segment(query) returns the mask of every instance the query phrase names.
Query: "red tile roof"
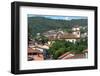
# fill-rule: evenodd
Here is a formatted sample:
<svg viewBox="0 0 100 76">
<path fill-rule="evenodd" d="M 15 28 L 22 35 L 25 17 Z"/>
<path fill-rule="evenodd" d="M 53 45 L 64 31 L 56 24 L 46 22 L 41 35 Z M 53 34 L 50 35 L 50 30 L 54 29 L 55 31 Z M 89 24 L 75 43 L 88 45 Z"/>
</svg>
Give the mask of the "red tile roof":
<svg viewBox="0 0 100 76">
<path fill-rule="evenodd" d="M 48 37 L 49 40 L 53 40 L 62 39 L 79 39 L 81 37 L 78 37 L 75 35 L 71 33 L 65 33 L 60 35 L 55 37 L 56 36 L 52 36 L 54 35 Z M 58 37 L 59 37 L 59 38 L 58 39 Z"/>
<path fill-rule="evenodd" d="M 28 53 L 42 53 L 42 52 L 36 49 L 34 51 L 33 49 L 29 47 L 28 49 Z"/>
<path fill-rule="evenodd" d="M 68 52 L 64 54 L 59 57 L 58 59 L 76 59 L 85 58 L 85 54 L 76 54 L 69 52 Z"/>
</svg>

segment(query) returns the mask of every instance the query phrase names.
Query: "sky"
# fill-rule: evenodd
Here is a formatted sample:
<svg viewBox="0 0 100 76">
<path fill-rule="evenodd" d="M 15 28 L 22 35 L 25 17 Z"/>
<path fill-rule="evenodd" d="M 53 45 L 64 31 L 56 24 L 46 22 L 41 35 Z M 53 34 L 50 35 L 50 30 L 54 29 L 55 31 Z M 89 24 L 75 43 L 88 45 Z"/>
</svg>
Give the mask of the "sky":
<svg viewBox="0 0 100 76">
<path fill-rule="evenodd" d="M 38 15 L 28 14 L 28 17 L 44 17 L 50 19 L 55 19 L 66 20 L 79 19 L 87 19 L 87 17 L 85 16 L 59 16 L 47 15 Z"/>
</svg>

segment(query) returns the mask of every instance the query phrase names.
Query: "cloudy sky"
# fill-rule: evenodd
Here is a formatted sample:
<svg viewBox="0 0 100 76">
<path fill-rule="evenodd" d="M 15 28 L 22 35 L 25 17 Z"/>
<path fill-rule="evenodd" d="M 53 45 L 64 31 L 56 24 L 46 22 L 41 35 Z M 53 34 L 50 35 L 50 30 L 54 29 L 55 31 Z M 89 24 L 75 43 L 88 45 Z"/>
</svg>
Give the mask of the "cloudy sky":
<svg viewBox="0 0 100 76">
<path fill-rule="evenodd" d="M 43 17 L 51 19 L 57 19 L 66 20 L 79 19 L 87 19 L 87 17 L 83 16 L 54 16 L 50 15 L 52 16 L 47 15 L 49 16 L 45 15 L 38 15 L 28 14 L 28 17 Z"/>
</svg>

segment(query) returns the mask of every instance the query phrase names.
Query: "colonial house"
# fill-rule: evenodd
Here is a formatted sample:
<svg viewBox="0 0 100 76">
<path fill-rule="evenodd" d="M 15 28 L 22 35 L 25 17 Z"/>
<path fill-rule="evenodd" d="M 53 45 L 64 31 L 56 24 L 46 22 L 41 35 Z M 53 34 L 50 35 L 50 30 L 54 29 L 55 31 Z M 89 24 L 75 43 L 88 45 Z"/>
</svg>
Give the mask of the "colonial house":
<svg viewBox="0 0 100 76">
<path fill-rule="evenodd" d="M 37 60 L 44 60 L 43 52 L 41 52 L 41 51 L 37 49 L 33 49 L 29 47 L 28 50 L 28 61 Z"/>
<path fill-rule="evenodd" d="M 48 40 L 48 44 L 50 44 L 52 40 L 53 43 L 55 40 L 64 40 L 72 42 L 74 42 L 75 44 L 76 40 L 80 39 L 80 29 L 77 25 L 77 27 L 73 27 L 72 30 L 72 32 L 70 33 L 68 32 L 58 31 L 56 34 L 48 36 L 49 42 Z"/>
<path fill-rule="evenodd" d="M 48 51 L 46 51 L 50 48 L 46 45 L 34 45 L 30 47 L 29 45 L 28 50 L 28 59 L 29 61 L 36 60 L 41 60 L 50 59 L 50 57 Z"/>
<path fill-rule="evenodd" d="M 57 59 L 65 60 L 63 59 L 83 59 L 87 57 L 83 54 L 76 54 L 70 53 L 68 54 L 66 53 L 62 55 Z"/>
<path fill-rule="evenodd" d="M 66 59 L 81 59 L 88 58 L 88 50 L 87 49 L 83 51 L 84 52 L 80 54 L 70 53 L 72 52 L 67 52 L 57 58 L 61 60 Z"/>
</svg>

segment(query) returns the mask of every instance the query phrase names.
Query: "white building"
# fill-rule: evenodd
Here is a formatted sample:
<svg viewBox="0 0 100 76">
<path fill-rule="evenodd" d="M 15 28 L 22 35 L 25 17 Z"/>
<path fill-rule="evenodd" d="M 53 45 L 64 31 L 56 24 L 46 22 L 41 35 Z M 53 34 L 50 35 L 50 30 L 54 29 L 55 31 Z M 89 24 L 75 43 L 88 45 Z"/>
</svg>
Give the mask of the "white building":
<svg viewBox="0 0 100 76">
<path fill-rule="evenodd" d="M 72 31 L 71 33 L 60 31 L 57 32 L 56 35 L 52 35 L 48 37 L 49 41 L 48 43 L 50 44 L 52 40 L 53 42 L 58 39 L 59 40 L 64 40 L 68 41 L 73 42 L 75 43 L 77 39 L 80 39 L 80 28 L 78 27 L 74 27 L 73 26 Z"/>
</svg>

